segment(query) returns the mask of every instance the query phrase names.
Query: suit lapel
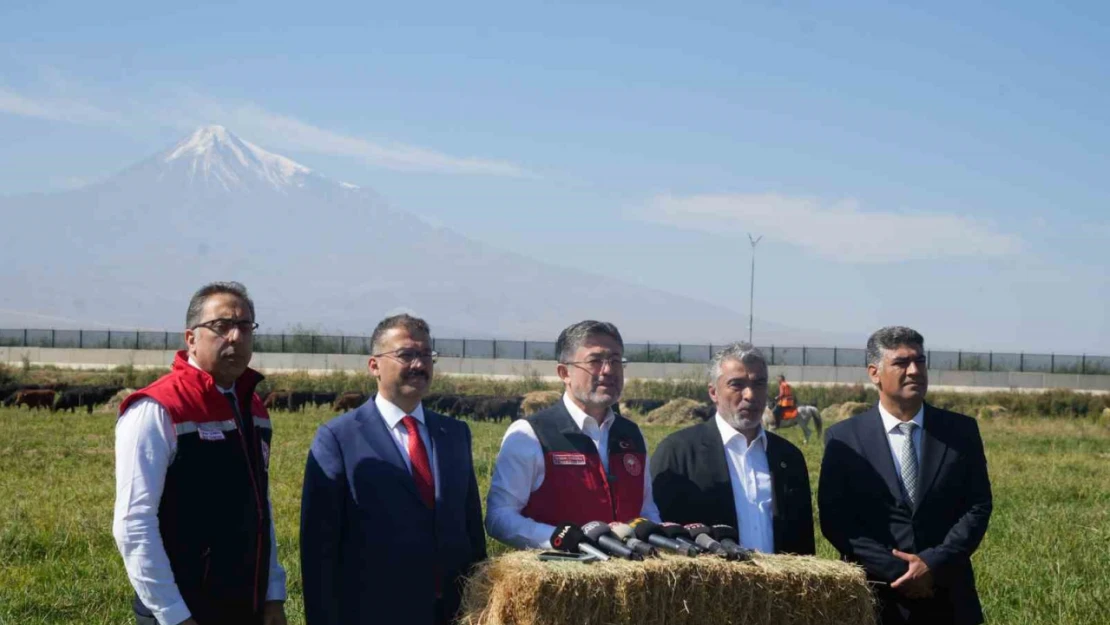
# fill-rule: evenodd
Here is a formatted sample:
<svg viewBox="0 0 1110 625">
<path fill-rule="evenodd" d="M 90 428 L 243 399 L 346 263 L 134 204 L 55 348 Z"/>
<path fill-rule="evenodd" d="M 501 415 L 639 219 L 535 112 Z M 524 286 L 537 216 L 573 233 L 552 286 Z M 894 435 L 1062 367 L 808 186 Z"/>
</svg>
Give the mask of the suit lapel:
<svg viewBox="0 0 1110 625">
<path fill-rule="evenodd" d="M 894 498 L 898 501 L 904 500 L 902 489 L 894 463 L 887 434 L 884 429 L 881 417 L 877 405 L 862 415 L 858 432 L 863 453 L 870 463 L 878 472 Z"/>
<path fill-rule="evenodd" d="M 362 430 L 367 441 L 378 457 L 392 465 L 397 469 L 398 479 L 418 500 L 422 501 L 411 474 L 394 440 L 372 398 L 359 408 L 359 417 L 362 424 Z"/>
<path fill-rule="evenodd" d="M 943 422 L 938 418 L 936 410 L 925 403 L 921 443 L 922 447 L 922 461 L 919 479 L 920 483 L 920 490 L 918 498 L 919 505 L 927 496 L 949 447 L 938 436 L 939 432 L 943 426 Z"/>
<path fill-rule="evenodd" d="M 781 504 L 785 497 L 785 479 L 781 479 L 789 467 L 782 457 L 781 448 L 777 441 L 766 433 L 767 445 L 766 452 L 772 489 L 772 521 L 781 521 Z M 778 537 L 778 531 L 774 535 Z"/>
<path fill-rule="evenodd" d="M 438 486 L 439 493 L 437 503 L 441 500 L 445 499 L 448 492 L 452 492 L 447 483 L 454 475 L 453 467 L 458 466 L 454 457 L 454 450 L 443 423 L 443 417 L 426 409 L 424 413 L 425 423 L 431 438 L 433 453 L 436 465 L 439 469 L 437 479 L 442 482 Z"/>
<path fill-rule="evenodd" d="M 702 424 L 702 431 L 700 457 L 705 459 L 708 473 L 714 484 L 714 490 L 719 488 L 722 494 L 728 493 L 727 501 L 723 496 L 714 498 L 722 513 L 719 518 L 731 518 L 731 527 L 737 527 L 737 521 L 734 494 L 728 464 L 727 453 L 714 417 Z"/>
</svg>

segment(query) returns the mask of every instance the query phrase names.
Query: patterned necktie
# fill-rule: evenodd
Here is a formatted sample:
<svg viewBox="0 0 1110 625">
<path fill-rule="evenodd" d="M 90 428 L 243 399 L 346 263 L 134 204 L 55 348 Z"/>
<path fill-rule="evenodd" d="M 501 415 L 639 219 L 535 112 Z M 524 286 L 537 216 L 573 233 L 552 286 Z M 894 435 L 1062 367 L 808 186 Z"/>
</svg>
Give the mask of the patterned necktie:
<svg viewBox="0 0 1110 625">
<path fill-rule="evenodd" d="M 429 509 L 433 509 L 435 504 L 435 489 L 434 480 L 427 452 L 419 433 L 418 423 L 414 417 L 407 415 L 401 420 L 408 433 L 407 449 L 412 469 L 412 474 L 418 491 L 424 503 Z"/>
<path fill-rule="evenodd" d="M 902 480 L 911 503 L 916 505 L 918 496 L 919 466 L 917 457 L 913 443 L 913 433 L 918 424 L 911 422 L 900 423 L 898 427 L 903 435 L 901 447 L 899 452 Z"/>
</svg>

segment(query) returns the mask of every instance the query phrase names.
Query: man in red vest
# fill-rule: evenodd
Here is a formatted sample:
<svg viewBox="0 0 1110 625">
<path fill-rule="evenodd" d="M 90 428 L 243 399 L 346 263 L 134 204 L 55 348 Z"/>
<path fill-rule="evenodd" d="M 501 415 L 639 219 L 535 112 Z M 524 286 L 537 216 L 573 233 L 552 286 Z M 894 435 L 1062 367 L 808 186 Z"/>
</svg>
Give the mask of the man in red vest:
<svg viewBox="0 0 1110 625">
<path fill-rule="evenodd" d="M 784 375 L 780 374 L 778 377 L 778 394 L 774 401 L 775 408 L 772 410 L 777 424 L 784 420 L 792 419 L 797 417 L 797 404 L 794 396 L 792 387 L 787 383 Z"/>
<path fill-rule="evenodd" d="M 285 573 L 278 561 L 268 488 L 272 427 L 267 413 L 254 389 L 263 377 L 248 367 L 256 325 L 254 305 L 243 284 L 219 281 L 200 288 L 189 302 L 184 336 L 187 348 L 177 353 L 171 372 L 123 400 L 116 428 L 116 498 L 112 531 L 136 595 L 133 604 L 138 625 L 284 625 Z"/>
<path fill-rule="evenodd" d="M 623 341 L 617 328 L 611 323 L 589 320 L 571 325 L 560 333 L 555 348 L 558 364 L 556 370 L 566 389 L 560 402 L 525 419 L 515 421 L 506 431 L 495 466 L 487 502 L 486 528 L 489 535 L 502 542 L 518 548 L 551 548 L 550 539 L 557 525 L 569 523 L 579 526 L 592 521 L 626 522 L 642 516 L 658 522 L 660 517 L 654 502 L 645 440 L 635 423 L 614 414 L 612 406 L 619 401 L 624 383 Z"/>
</svg>

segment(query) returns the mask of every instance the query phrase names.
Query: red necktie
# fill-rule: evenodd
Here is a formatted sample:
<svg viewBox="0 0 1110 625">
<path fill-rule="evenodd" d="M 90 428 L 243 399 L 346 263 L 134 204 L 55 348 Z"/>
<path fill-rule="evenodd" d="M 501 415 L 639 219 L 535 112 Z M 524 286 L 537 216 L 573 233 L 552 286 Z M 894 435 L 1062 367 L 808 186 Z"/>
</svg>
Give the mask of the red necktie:
<svg viewBox="0 0 1110 625">
<path fill-rule="evenodd" d="M 419 433 L 418 423 L 414 417 L 406 415 L 402 420 L 408 434 L 407 448 L 412 470 L 412 475 L 421 498 L 429 509 L 434 509 L 435 501 L 435 489 L 434 480 L 427 452 Z"/>
</svg>

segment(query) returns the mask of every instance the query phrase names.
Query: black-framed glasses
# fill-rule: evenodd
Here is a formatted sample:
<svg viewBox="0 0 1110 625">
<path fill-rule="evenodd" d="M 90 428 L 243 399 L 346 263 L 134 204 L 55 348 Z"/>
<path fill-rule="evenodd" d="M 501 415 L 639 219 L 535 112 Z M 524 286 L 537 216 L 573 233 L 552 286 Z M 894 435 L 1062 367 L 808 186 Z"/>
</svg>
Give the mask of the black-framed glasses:
<svg viewBox="0 0 1110 625">
<path fill-rule="evenodd" d="M 249 319 L 219 318 L 194 325 L 191 330 L 202 327 L 206 328 L 222 337 L 228 335 L 232 329 L 237 329 L 241 335 L 252 335 L 259 326 L 259 324 Z"/>
<path fill-rule="evenodd" d="M 423 351 L 409 348 L 399 349 L 370 355 L 373 357 L 391 357 L 407 365 L 410 365 L 417 360 L 433 363 L 437 362 L 438 356 L 437 352 L 430 350 Z"/>
<path fill-rule="evenodd" d="M 623 370 L 628 363 L 626 358 L 619 356 L 601 357 L 603 356 L 596 356 L 580 361 L 572 361 L 564 362 L 561 364 L 579 366 L 594 375 L 600 373 L 607 364 L 611 370 Z"/>
</svg>

